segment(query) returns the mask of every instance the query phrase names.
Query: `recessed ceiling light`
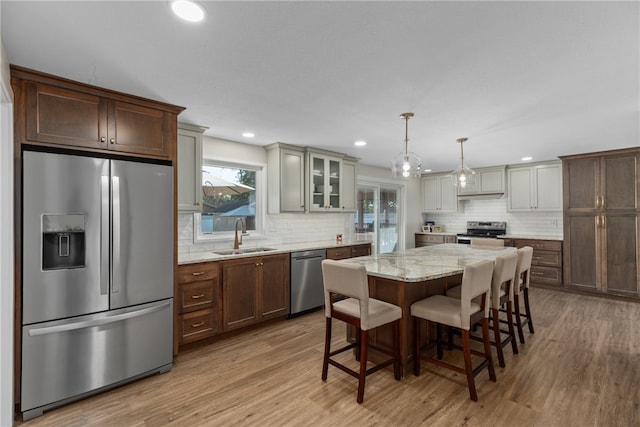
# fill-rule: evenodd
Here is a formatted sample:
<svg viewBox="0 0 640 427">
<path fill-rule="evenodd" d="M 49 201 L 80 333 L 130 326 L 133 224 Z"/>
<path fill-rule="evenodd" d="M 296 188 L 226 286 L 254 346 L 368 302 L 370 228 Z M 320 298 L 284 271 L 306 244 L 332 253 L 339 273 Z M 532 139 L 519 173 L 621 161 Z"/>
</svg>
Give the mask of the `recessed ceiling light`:
<svg viewBox="0 0 640 427">
<path fill-rule="evenodd" d="M 433 171 L 430 169 L 425 169 L 422 171 L 428 173 L 431 172 Z"/>
<path fill-rule="evenodd" d="M 251 132 L 244 132 L 242 135 L 243 137 L 252 138 L 256 135 L 255 134 Z"/>
<path fill-rule="evenodd" d="M 366 141 L 362 140 L 359 140 L 354 142 L 354 145 L 360 147 L 367 145 Z"/>
<path fill-rule="evenodd" d="M 528 156 L 526 157 L 522 157 L 521 160 L 524 161 L 531 161 L 532 159 L 532 157 Z"/>
<path fill-rule="evenodd" d="M 190 0 L 173 0 L 171 3 L 171 7 L 174 13 L 180 18 L 189 22 L 198 22 L 203 21 L 206 15 L 205 10 L 200 4 L 194 1 Z"/>
</svg>

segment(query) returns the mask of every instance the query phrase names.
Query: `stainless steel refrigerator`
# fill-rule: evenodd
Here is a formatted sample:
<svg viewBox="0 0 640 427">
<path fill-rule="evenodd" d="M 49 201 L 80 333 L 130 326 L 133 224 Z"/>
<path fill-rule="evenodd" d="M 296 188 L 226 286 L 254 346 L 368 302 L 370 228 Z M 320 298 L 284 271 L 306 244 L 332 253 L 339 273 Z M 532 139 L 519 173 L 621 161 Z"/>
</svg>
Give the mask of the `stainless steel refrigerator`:
<svg viewBox="0 0 640 427">
<path fill-rule="evenodd" d="M 102 389 L 153 373 L 171 370 L 173 326 L 173 172 L 171 166 L 146 163 L 31 151 L 25 151 L 23 157 L 22 349 L 21 406 L 24 420 L 40 415 L 43 411 Z"/>
</svg>

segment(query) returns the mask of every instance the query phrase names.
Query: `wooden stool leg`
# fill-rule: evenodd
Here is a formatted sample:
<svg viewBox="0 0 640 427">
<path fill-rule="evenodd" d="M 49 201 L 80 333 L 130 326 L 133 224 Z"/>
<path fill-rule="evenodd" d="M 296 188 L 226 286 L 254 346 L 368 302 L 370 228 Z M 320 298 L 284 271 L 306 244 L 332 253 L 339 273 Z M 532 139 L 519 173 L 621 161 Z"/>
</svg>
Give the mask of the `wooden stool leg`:
<svg viewBox="0 0 640 427">
<path fill-rule="evenodd" d="M 531 312 L 529 304 L 528 288 L 524 288 L 524 300 L 526 315 L 527 321 L 528 319 L 528 325 L 529 331 L 532 335 L 534 333 L 534 329 L 532 319 Z"/>
<path fill-rule="evenodd" d="M 519 295 L 514 295 L 514 301 L 515 319 L 518 331 L 519 338 L 521 343 L 524 344 L 525 340 L 522 325 L 520 310 Z"/>
<path fill-rule="evenodd" d="M 360 364 L 359 381 L 358 388 L 357 403 L 362 403 L 363 401 L 365 385 L 367 365 L 368 334 L 368 330 L 361 330 L 360 349 Z"/>
<path fill-rule="evenodd" d="M 326 317 L 325 345 L 323 361 L 322 376 L 322 380 L 326 382 L 328 371 L 329 359 L 331 338 L 332 320 L 330 317 Z"/>
<path fill-rule="evenodd" d="M 515 331 L 513 323 L 513 309 L 511 301 L 507 301 L 506 306 L 507 318 L 509 333 L 511 337 L 511 342 L 513 354 L 517 354 L 519 353 L 516 340 Z"/>
<path fill-rule="evenodd" d="M 462 343 L 464 358 L 466 375 L 467 379 L 470 396 L 471 400 L 476 401 L 478 400 L 477 392 L 476 391 L 470 352 L 469 334 L 468 330 L 463 329 L 461 332 L 462 336 Z"/>
<path fill-rule="evenodd" d="M 492 308 L 492 325 L 493 327 L 495 344 L 498 357 L 499 367 L 505 367 L 504 354 L 503 355 L 502 341 L 500 333 L 499 316 L 499 310 L 496 308 Z"/>
<path fill-rule="evenodd" d="M 418 318 L 414 316 L 414 375 L 419 377 L 420 369 L 420 322 Z"/>
<path fill-rule="evenodd" d="M 437 355 L 437 359 L 441 360 L 443 358 L 442 339 L 441 341 L 442 333 L 442 326 L 438 323 L 436 326 L 436 341 Z"/>
<path fill-rule="evenodd" d="M 489 376 L 491 381 L 496 381 L 496 376 L 492 358 L 490 342 L 488 324 L 488 318 L 483 318 L 482 324 L 485 355 L 488 364 Z M 501 348 L 501 343 L 497 345 Z"/>
<path fill-rule="evenodd" d="M 401 361 L 400 346 L 400 319 L 394 322 L 393 329 L 395 330 L 393 331 L 394 337 L 393 335 L 394 359 L 393 365 L 394 371 L 394 377 L 397 381 L 401 379 L 401 366 L 400 359 Z"/>
</svg>

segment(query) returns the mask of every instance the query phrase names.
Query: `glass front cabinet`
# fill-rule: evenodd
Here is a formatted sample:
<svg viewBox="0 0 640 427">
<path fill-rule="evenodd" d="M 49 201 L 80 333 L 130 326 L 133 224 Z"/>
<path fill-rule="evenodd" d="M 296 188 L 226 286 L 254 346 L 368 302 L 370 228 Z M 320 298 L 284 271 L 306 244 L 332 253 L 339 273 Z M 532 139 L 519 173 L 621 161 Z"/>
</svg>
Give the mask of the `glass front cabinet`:
<svg viewBox="0 0 640 427">
<path fill-rule="evenodd" d="M 342 186 L 341 188 L 342 159 L 309 152 L 309 157 L 309 181 L 311 197 L 309 211 L 342 211 L 341 198 Z"/>
</svg>

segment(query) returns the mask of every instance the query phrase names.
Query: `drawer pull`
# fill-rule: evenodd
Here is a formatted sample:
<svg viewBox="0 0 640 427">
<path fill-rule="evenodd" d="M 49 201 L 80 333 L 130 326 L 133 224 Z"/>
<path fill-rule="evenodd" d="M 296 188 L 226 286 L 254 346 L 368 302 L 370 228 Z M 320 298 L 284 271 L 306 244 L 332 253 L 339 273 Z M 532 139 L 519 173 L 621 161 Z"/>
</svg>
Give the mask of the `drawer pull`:
<svg viewBox="0 0 640 427">
<path fill-rule="evenodd" d="M 194 323 L 190 326 L 193 328 L 197 328 L 200 327 L 204 325 L 204 321 L 200 321 L 202 322 Z"/>
<path fill-rule="evenodd" d="M 204 297 L 204 294 L 200 294 L 198 295 L 192 295 L 191 298 L 194 299 L 199 299 Z"/>
<path fill-rule="evenodd" d="M 541 260 L 544 258 L 540 256 L 534 256 L 533 259 L 536 260 Z"/>
<path fill-rule="evenodd" d="M 192 275 L 195 276 L 201 276 L 205 274 L 205 272 L 203 271 L 201 272 L 193 272 Z"/>
<path fill-rule="evenodd" d="M 545 274 L 538 272 L 531 272 L 531 275 L 538 276 L 542 276 Z"/>
</svg>

